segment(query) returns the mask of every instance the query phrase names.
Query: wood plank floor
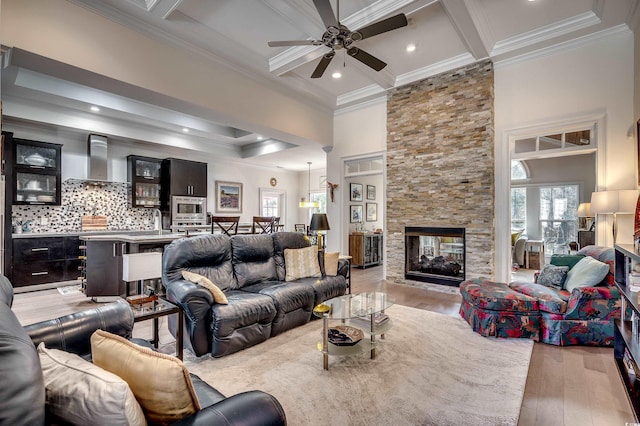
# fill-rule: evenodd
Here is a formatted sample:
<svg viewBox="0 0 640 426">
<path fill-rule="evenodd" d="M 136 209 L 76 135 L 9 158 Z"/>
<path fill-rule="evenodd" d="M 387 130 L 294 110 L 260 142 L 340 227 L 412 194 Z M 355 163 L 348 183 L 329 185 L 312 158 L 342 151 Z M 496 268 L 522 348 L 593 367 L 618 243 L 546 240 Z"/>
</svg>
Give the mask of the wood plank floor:
<svg viewBox="0 0 640 426">
<path fill-rule="evenodd" d="M 596 426 L 623 425 L 627 422 L 633 422 L 633 415 L 614 362 L 612 348 L 574 347 L 557 347 L 535 342 L 531 360 L 519 422 L 520 426 L 577 425 L 591 425 Z M 460 296 L 386 282 L 382 277 L 383 270 L 381 266 L 364 269 L 353 268 L 352 292 L 375 291 L 385 291 L 393 297 L 398 304 L 454 316 L 458 315 Z M 97 306 L 81 294 L 62 296 L 56 289 L 15 295 L 13 309 L 22 324 L 28 324 Z M 175 341 L 166 328 L 166 318 L 162 318 L 160 337 L 162 351 L 170 353 L 174 350 Z M 151 334 L 151 320 L 134 325 L 134 336 L 150 338 Z"/>
</svg>

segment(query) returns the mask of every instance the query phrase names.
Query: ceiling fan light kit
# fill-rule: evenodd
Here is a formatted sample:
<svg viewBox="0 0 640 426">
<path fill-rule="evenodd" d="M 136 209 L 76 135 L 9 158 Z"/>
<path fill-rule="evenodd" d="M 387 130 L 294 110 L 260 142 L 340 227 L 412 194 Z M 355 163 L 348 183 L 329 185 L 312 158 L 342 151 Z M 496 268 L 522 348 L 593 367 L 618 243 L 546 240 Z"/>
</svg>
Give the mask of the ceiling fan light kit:
<svg viewBox="0 0 640 426">
<path fill-rule="evenodd" d="M 325 32 L 320 40 L 269 41 L 268 45 L 272 47 L 297 46 L 310 45 L 317 46 L 324 45 L 332 50 L 323 56 L 313 72 L 310 78 L 318 78 L 322 76 L 335 55 L 335 50 L 345 49 L 348 54 L 376 71 L 382 70 L 387 64 L 374 56 L 352 45 L 356 42 L 390 31 L 409 25 L 405 14 L 399 14 L 366 26 L 355 31 L 351 31 L 339 22 L 339 0 L 337 1 L 338 13 L 337 18 L 334 13 L 329 0 L 312 0 L 326 28 Z"/>
</svg>

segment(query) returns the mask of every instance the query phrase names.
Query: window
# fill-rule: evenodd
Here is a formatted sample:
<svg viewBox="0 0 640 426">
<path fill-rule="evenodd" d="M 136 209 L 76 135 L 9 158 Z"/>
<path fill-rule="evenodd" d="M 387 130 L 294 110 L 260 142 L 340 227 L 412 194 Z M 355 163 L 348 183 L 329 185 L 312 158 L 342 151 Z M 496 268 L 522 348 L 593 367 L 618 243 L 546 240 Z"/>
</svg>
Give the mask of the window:
<svg viewBox="0 0 640 426">
<path fill-rule="evenodd" d="M 279 216 L 278 211 L 279 213 L 279 197 L 274 195 L 264 195 L 262 198 L 262 211 L 261 216 Z"/>
<path fill-rule="evenodd" d="M 319 207 L 311 209 L 309 209 L 309 222 L 313 213 L 326 213 L 326 203 L 327 201 L 326 192 L 311 192 L 310 197 L 310 201 L 319 203 Z"/>
<path fill-rule="evenodd" d="M 286 204 L 286 194 L 283 190 L 260 188 L 260 216 L 272 216 L 281 218 L 280 223 L 283 224 L 283 220 L 286 214 L 285 208 Z"/>
<path fill-rule="evenodd" d="M 513 142 L 512 151 L 514 155 L 531 153 L 554 150 L 564 150 L 562 151 L 581 149 L 592 149 L 596 147 L 595 139 L 595 124 L 588 128 L 579 128 L 577 131 L 572 129 L 564 132 L 552 133 L 541 135 L 530 136 L 517 139 Z"/>
<path fill-rule="evenodd" d="M 526 188 L 511 188 L 511 230 L 520 230 L 526 228 Z"/>
<path fill-rule="evenodd" d="M 524 180 L 528 179 L 528 171 L 522 161 L 512 160 L 511 163 L 511 181 L 518 180 Z"/>
<path fill-rule="evenodd" d="M 579 203 L 579 189 L 578 185 L 558 185 L 560 186 L 544 187 L 540 187 L 540 227 L 542 232 L 545 249 L 546 254 L 568 253 L 568 242 L 577 241 L 577 220 L 576 213 Z"/>
</svg>

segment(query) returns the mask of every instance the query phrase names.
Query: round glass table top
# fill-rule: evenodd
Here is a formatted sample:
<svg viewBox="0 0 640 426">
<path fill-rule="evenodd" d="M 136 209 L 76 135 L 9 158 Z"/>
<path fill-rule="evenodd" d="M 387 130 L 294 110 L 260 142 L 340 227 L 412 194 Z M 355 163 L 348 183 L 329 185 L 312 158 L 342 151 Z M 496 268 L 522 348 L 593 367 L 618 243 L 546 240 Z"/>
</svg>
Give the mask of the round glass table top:
<svg viewBox="0 0 640 426">
<path fill-rule="evenodd" d="M 385 293 L 381 292 L 371 292 L 367 293 L 347 294 L 330 299 L 315 308 L 313 312 L 316 316 L 321 317 L 325 316 L 330 319 L 347 319 L 361 317 L 382 312 L 396 302 Z M 322 312 L 317 308 L 322 305 L 328 306 L 328 311 Z"/>
</svg>

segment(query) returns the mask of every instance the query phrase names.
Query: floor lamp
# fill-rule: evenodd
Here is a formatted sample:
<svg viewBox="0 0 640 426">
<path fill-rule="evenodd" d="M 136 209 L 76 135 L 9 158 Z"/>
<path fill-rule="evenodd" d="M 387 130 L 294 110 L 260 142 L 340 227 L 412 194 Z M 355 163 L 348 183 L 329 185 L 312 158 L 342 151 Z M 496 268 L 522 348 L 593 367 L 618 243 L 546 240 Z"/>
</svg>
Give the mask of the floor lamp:
<svg viewBox="0 0 640 426">
<path fill-rule="evenodd" d="M 634 214 L 638 197 L 638 190 L 612 190 L 610 191 L 601 191 L 592 193 L 591 202 L 591 214 L 613 214 L 612 232 L 614 245 L 617 240 L 617 214 Z"/>
</svg>

